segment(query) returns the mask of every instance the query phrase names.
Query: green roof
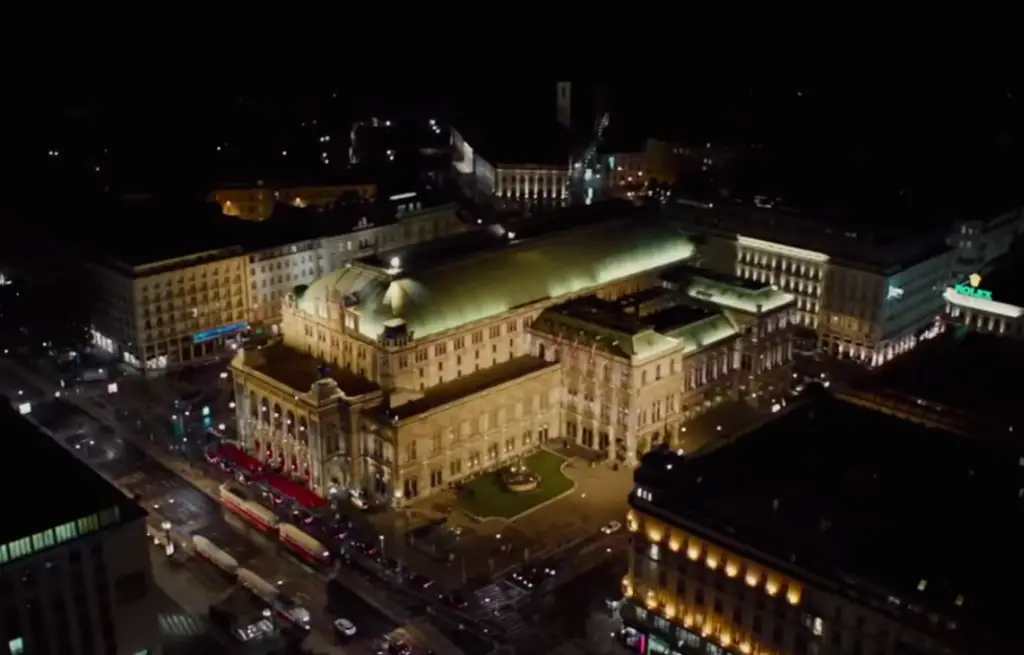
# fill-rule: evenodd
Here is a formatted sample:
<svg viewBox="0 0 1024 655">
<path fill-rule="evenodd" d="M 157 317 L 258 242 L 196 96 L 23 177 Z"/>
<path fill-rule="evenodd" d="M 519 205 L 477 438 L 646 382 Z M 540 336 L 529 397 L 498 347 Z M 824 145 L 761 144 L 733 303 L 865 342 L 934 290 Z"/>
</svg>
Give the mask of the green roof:
<svg viewBox="0 0 1024 655">
<path fill-rule="evenodd" d="M 679 306 L 652 313 L 640 318 L 621 312 L 623 305 L 605 301 L 592 296 L 548 308 L 534 323 L 534 329 L 558 338 L 562 345 L 570 350 L 597 350 L 637 361 L 644 361 L 671 352 L 688 354 L 700 351 L 739 334 L 735 324 L 726 314 L 693 307 Z"/>
<path fill-rule="evenodd" d="M 683 344 L 683 353 L 695 352 L 736 335 L 740 332 L 729 317 L 723 314 L 717 314 L 698 322 L 690 324 L 676 330 L 666 332 L 667 337 Z"/>
<path fill-rule="evenodd" d="M 359 315 L 359 332 L 376 340 L 387 322 L 402 319 L 415 338 L 424 338 L 520 307 L 548 299 L 555 299 L 689 259 L 695 254 L 694 245 L 687 236 L 666 222 L 642 223 L 622 221 L 592 226 L 508 246 L 502 250 L 464 259 L 404 276 L 400 273 L 393 276 L 379 269 L 357 264 L 314 282 L 299 298 L 299 309 L 316 314 L 316 303 L 334 296 L 349 298 L 349 308 Z"/>
</svg>

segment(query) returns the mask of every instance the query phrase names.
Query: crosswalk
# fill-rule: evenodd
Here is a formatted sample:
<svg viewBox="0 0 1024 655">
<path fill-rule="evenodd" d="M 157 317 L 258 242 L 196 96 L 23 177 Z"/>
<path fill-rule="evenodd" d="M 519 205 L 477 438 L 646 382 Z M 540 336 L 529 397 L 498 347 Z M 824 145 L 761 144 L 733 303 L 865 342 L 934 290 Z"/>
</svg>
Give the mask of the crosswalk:
<svg viewBox="0 0 1024 655">
<path fill-rule="evenodd" d="M 530 626 L 524 622 L 519 612 L 512 610 L 510 611 L 500 611 L 494 614 L 489 617 L 490 622 L 496 624 L 507 637 L 513 639 L 523 636 L 531 631 Z"/>
<path fill-rule="evenodd" d="M 179 638 L 190 637 L 206 633 L 206 626 L 203 620 L 191 614 L 181 613 L 172 613 L 174 614 L 161 613 L 158 618 L 161 634 L 166 637 L 175 638 Z"/>
<path fill-rule="evenodd" d="M 147 476 L 141 471 L 137 471 L 131 474 L 116 479 L 115 482 L 119 485 L 125 487 L 133 486 L 141 483 L 147 480 Z"/>
<path fill-rule="evenodd" d="M 509 606 L 514 606 L 521 602 L 528 594 L 525 590 L 519 588 L 504 581 L 500 581 L 485 586 L 478 589 L 474 592 L 476 596 L 480 606 L 493 609 Z"/>
<path fill-rule="evenodd" d="M 474 592 L 481 608 L 480 618 L 497 625 L 508 637 L 514 638 L 530 631 L 529 627 L 523 620 L 516 608 L 528 595 L 526 591 L 502 581 L 481 587 Z"/>
</svg>

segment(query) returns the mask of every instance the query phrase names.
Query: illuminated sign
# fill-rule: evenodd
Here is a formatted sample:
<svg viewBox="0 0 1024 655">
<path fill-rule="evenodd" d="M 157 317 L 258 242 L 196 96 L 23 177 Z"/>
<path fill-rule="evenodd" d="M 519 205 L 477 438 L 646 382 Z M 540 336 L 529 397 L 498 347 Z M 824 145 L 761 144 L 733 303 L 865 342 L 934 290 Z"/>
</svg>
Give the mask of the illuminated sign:
<svg viewBox="0 0 1024 655">
<path fill-rule="evenodd" d="M 887 300 L 891 300 L 896 299 L 900 299 L 904 296 L 904 291 L 902 288 L 890 285 L 888 288 Z"/>
<path fill-rule="evenodd" d="M 247 328 L 248 324 L 243 322 L 225 326 L 202 332 L 193 335 L 192 339 L 193 343 L 200 343 L 233 333 L 241 331 Z"/>
<path fill-rule="evenodd" d="M 983 278 L 979 274 L 975 273 L 969 277 L 968 282 L 955 285 L 954 289 L 957 293 L 979 299 L 984 300 L 993 300 L 991 291 L 978 288 Z"/>
</svg>

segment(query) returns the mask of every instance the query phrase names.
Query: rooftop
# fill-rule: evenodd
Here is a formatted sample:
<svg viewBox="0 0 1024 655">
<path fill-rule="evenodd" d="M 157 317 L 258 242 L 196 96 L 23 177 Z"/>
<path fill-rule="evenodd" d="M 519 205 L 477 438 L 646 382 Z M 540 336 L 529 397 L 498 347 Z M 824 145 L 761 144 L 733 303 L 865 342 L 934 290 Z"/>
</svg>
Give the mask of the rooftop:
<svg viewBox="0 0 1024 655">
<path fill-rule="evenodd" d="M 298 174 L 292 171 L 275 173 L 269 176 L 265 175 L 251 175 L 247 174 L 228 177 L 217 185 L 217 190 L 266 188 L 270 190 L 295 188 L 318 187 L 356 186 L 373 184 L 372 176 L 367 171 L 357 168 L 342 171 L 336 170 L 323 171 L 322 167 Z"/>
<path fill-rule="evenodd" d="M 761 283 L 684 264 L 680 264 L 659 274 L 659 279 L 670 287 L 682 290 L 693 300 L 708 302 L 715 306 L 750 314 L 770 313 L 796 301 L 794 295 L 773 288 L 770 284 Z"/>
<path fill-rule="evenodd" d="M 8 499 L 4 519 L 0 524 L 0 546 L 28 537 L 116 508 L 120 524 L 143 517 L 146 513 L 121 492 L 88 466 L 80 461 L 11 406 L 5 397 L 0 396 L 0 433 L 4 434 L 5 454 L 9 462 L 18 462 L 19 474 L 1 476 L 0 491 L 3 498 Z M 73 481 L 74 493 L 31 493 L 27 480 Z M 10 499 L 25 498 L 27 492 L 33 496 L 32 503 L 16 502 Z M 7 557 L 14 559 L 8 547 Z M 42 548 L 36 543 L 35 550 Z M 58 534 L 58 544 L 62 535 Z"/>
<path fill-rule="evenodd" d="M 983 645 L 999 631 L 1016 631 L 1017 604 L 1006 599 L 1024 572 L 1019 554 L 1024 546 L 1024 534 L 1020 529 L 1018 457 L 988 444 L 911 423 L 844 402 L 824 393 L 734 443 L 699 457 L 686 458 L 662 451 L 646 457 L 636 476 L 637 484 L 652 487 L 657 505 L 702 528 L 749 546 L 755 560 L 757 552 L 824 577 L 864 601 L 893 611 L 934 612 L 957 623 L 961 637 L 980 639 Z M 996 652 L 976 643 L 976 652 Z"/>
<path fill-rule="evenodd" d="M 842 210 L 827 208 L 800 209 L 779 203 L 770 208 L 756 206 L 753 199 L 747 200 L 732 198 L 704 198 L 700 199 L 678 199 L 676 203 L 665 207 L 668 214 L 688 225 L 730 236 L 740 235 L 793 246 L 830 257 L 880 268 L 905 267 L 949 250 L 945 240 L 951 225 L 937 220 L 924 227 L 894 218 L 887 222 L 864 222 Z"/>
<path fill-rule="evenodd" d="M 82 209 L 83 214 L 102 217 L 102 221 L 67 221 L 67 227 L 62 226 L 64 240 L 76 248 L 89 249 L 87 254 L 132 267 L 171 260 L 193 254 L 239 246 L 242 239 L 238 221 L 225 217 L 217 205 L 201 199 L 151 196 L 146 195 L 109 200 Z M 106 231 L 96 229 L 97 224 L 116 225 L 121 232 L 134 234 L 136 238 L 115 238 Z"/>
<path fill-rule="evenodd" d="M 1017 341 L 998 336 L 959 329 L 954 329 L 935 338 L 921 342 L 912 350 L 888 362 L 873 375 L 861 380 L 863 388 L 898 394 L 915 403 L 920 400 L 939 409 L 964 413 L 985 422 L 993 421 L 1005 428 L 1016 423 L 1024 432 L 1024 415 L 1013 379 L 1024 367 L 1024 350 Z"/>
<path fill-rule="evenodd" d="M 364 377 L 344 368 L 328 365 L 312 356 L 278 342 L 259 349 L 243 351 L 244 365 L 273 379 L 300 393 L 307 393 L 315 383 L 326 377 L 334 380 L 342 392 L 347 396 L 358 396 L 378 391 L 380 386 Z"/>
<path fill-rule="evenodd" d="M 400 318 L 416 338 L 423 338 L 517 308 L 578 292 L 686 260 L 694 254 L 694 246 L 682 232 L 659 220 L 647 222 L 623 221 L 611 222 L 515 242 L 496 251 L 431 264 L 419 270 L 403 270 L 392 276 L 378 269 L 356 264 L 315 281 L 299 298 L 299 309 L 308 313 L 316 312 L 316 304 L 337 297 L 347 297 L 353 302 L 348 308 L 359 316 L 359 332 L 375 340 L 386 324 Z"/>
<path fill-rule="evenodd" d="M 976 307 L 980 310 L 1016 318 L 1024 314 L 1024 291 L 1020 282 L 1024 277 L 1024 256 L 1019 252 L 1011 252 L 998 260 L 991 270 L 979 278 L 977 288 L 991 293 L 989 299 L 981 299 L 969 296 L 965 298 L 964 295 L 953 290 L 952 295 L 946 295 L 954 301 L 967 307 Z M 961 280 L 960 283 L 968 287 L 972 286 L 970 280 Z"/>
<path fill-rule="evenodd" d="M 590 296 L 572 300 L 545 310 L 533 323 L 533 329 L 555 336 L 568 347 L 599 350 L 621 358 L 644 360 L 675 350 L 689 354 L 739 334 L 737 328 L 728 317 L 703 305 L 693 304 L 688 297 L 666 289 L 650 289 L 612 301 Z"/>
<path fill-rule="evenodd" d="M 403 421 L 421 415 L 448 404 L 456 402 L 538 371 L 559 366 L 557 362 L 550 362 L 529 355 L 519 357 L 434 386 L 426 390 L 423 396 L 417 399 L 395 407 L 381 409 L 383 418 L 388 421 Z"/>
</svg>

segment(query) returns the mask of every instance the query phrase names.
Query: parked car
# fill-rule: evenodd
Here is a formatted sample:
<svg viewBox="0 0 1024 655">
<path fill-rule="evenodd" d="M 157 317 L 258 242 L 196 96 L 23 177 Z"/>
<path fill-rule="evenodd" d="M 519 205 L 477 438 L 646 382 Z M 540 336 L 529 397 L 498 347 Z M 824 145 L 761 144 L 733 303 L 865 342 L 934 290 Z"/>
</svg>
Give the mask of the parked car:
<svg viewBox="0 0 1024 655">
<path fill-rule="evenodd" d="M 619 531 L 622 527 L 621 523 L 617 521 L 612 521 L 601 527 L 601 532 L 607 535 L 615 533 Z"/>
</svg>

